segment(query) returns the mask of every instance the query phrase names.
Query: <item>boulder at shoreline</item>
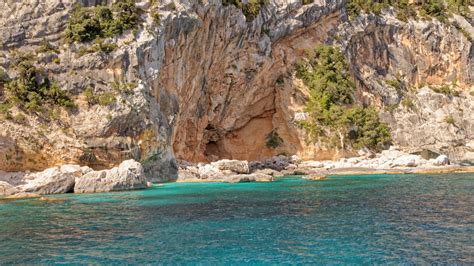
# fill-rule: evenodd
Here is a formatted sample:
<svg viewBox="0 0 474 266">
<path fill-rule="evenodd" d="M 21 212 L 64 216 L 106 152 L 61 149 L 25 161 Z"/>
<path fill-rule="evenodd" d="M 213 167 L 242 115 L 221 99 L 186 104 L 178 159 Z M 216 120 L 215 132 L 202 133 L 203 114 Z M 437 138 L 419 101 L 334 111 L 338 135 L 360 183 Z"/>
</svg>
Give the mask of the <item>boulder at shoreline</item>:
<svg viewBox="0 0 474 266">
<path fill-rule="evenodd" d="M 30 173 L 9 173 L 3 172 L 0 176 L 0 197 L 17 198 L 27 198 L 36 197 L 36 195 L 58 194 L 74 192 L 78 193 L 103 192 L 142 189 L 150 186 L 145 176 L 143 168 L 140 163 L 133 160 L 126 160 L 117 167 L 107 170 L 95 171 L 89 167 L 76 165 L 64 165 L 60 167 L 52 167 L 40 172 Z"/>
<path fill-rule="evenodd" d="M 119 166 L 109 170 L 95 171 L 90 172 L 75 179 L 74 193 L 82 193 L 105 192 L 118 191 L 142 189 L 147 188 L 147 180 L 145 177 L 144 170 L 141 164 L 133 160 L 128 160 L 123 162 Z"/>
</svg>

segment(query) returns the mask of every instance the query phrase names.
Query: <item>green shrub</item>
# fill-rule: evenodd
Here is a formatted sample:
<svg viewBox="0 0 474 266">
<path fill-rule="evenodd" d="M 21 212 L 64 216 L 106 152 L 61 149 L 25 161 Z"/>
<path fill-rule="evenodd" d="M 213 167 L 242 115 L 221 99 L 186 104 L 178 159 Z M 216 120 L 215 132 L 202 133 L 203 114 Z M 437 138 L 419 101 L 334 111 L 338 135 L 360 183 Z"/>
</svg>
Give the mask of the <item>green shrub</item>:
<svg viewBox="0 0 474 266">
<path fill-rule="evenodd" d="M 12 120 L 16 123 L 21 124 L 26 124 L 27 120 L 27 118 L 24 114 L 20 113 L 16 114 L 18 115 L 12 116 Z"/>
<path fill-rule="evenodd" d="M 150 16 L 152 17 L 154 23 L 158 25 L 159 25 L 161 21 L 161 17 L 159 13 L 155 10 L 154 10 L 150 12 Z"/>
<path fill-rule="evenodd" d="M 73 10 L 69 18 L 67 23 L 66 34 L 66 39 L 70 42 L 88 42 L 100 37 L 102 33 L 102 29 L 99 20 L 79 5 L 76 5 Z"/>
<path fill-rule="evenodd" d="M 455 125 L 455 121 L 456 122 L 454 118 L 450 115 L 448 117 L 447 115 L 444 119 L 444 122 L 451 125 Z"/>
<path fill-rule="evenodd" d="M 458 97 L 460 94 L 460 92 L 456 90 L 454 90 L 448 85 L 444 85 L 442 86 L 434 87 L 430 87 L 431 90 L 437 93 L 445 94 L 445 95 Z"/>
<path fill-rule="evenodd" d="M 280 146 L 283 142 L 283 140 L 276 131 L 273 130 L 267 135 L 266 140 L 266 146 L 269 148 L 274 149 Z"/>
<path fill-rule="evenodd" d="M 410 98 L 404 98 L 401 102 L 402 106 L 403 106 L 408 109 L 410 109 L 414 107 L 414 104 L 412 99 Z"/>
<path fill-rule="evenodd" d="M 284 85 L 285 81 L 285 79 L 284 75 L 280 75 L 276 80 L 276 84 L 280 86 Z"/>
<path fill-rule="evenodd" d="M 118 0 L 111 7 L 105 6 L 97 6 L 93 8 L 84 8 L 79 5 L 75 6 L 68 20 L 66 30 L 66 40 L 70 42 L 89 42 L 99 38 L 103 38 L 112 37 L 122 33 L 126 30 L 132 29 L 137 27 L 140 21 L 140 11 L 136 6 L 134 0 Z"/>
<path fill-rule="evenodd" d="M 10 111 L 13 106 L 14 105 L 10 102 L 0 102 L 0 114 L 5 115 Z"/>
<path fill-rule="evenodd" d="M 306 110 L 309 114 L 310 119 L 301 123 L 308 133 L 312 141 L 323 140 L 331 146 L 335 146 L 344 149 L 347 144 L 355 148 L 366 147 L 378 150 L 389 144 L 391 139 L 388 127 L 379 120 L 377 112 L 374 108 L 370 108 L 354 105 L 354 98 L 355 84 L 350 74 L 348 65 L 342 53 L 334 47 L 321 45 L 312 51 L 308 60 L 298 63 L 296 73 L 310 90 L 310 96 L 306 104 Z"/>
<path fill-rule="evenodd" d="M 350 17 L 354 17 L 357 16 L 363 11 L 367 13 L 373 13 L 379 15 L 382 9 L 386 8 L 390 5 L 390 1 L 376 0 L 348 0 L 346 6 L 346 8 Z"/>
<path fill-rule="evenodd" d="M 105 92 L 97 96 L 97 102 L 102 106 L 108 106 L 113 104 L 116 102 L 116 98 L 114 94 L 109 92 Z"/>
<path fill-rule="evenodd" d="M 222 4 L 226 6 L 229 5 L 233 5 L 241 9 L 246 18 L 247 21 L 249 22 L 256 18 L 259 14 L 262 7 L 268 5 L 268 0 L 248 0 L 246 4 L 245 4 L 240 0 L 223 0 Z"/>
<path fill-rule="evenodd" d="M 94 93 L 94 89 L 93 88 L 89 86 L 83 92 L 85 99 L 90 106 L 97 104 L 98 104 L 102 106 L 109 106 L 115 103 L 116 102 L 116 98 L 114 93 L 110 92 L 105 92 L 97 94 Z"/>
<path fill-rule="evenodd" d="M 36 48 L 36 53 L 49 53 L 47 52 L 59 53 L 59 49 L 55 46 L 50 43 L 45 39 L 43 39 L 41 43 L 39 48 L 37 50 Z"/>
<path fill-rule="evenodd" d="M 131 82 L 127 83 L 116 80 L 111 83 L 111 87 L 116 91 L 120 93 L 120 92 L 124 92 L 127 93 L 133 91 L 138 85 L 137 83 Z"/>
<path fill-rule="evenodd" d="M 447 20 L 446 11 L 447 13 L 447 11 L 442 0 L 426 0 L 422 2 L 422 3 L 419 11 L 421 16 L 426 18 L 433 17 L 434 17 L 443 22 Z"/>
<path fill-rule="evenodd" d="M 384 111 L 391 113 L 393 113 L 398 107 L 398 105 L 396 104 L 391 104 L 389 105 L 385 105 L 384 107 Z"/>
<path fill-rule="evenodd" d="M 61 61 L 60 58 L 56 57 L 52 59 L 52 62 L 56 64 L 60 64 Z"/>
<path fill-rule="evenodd" d="M 297 77 L 301 78 L 310 89 L 311 91 L 311 100 L 319 105 L 325 109 L 329 109 L 329 105 L 334 104 L 349 104 L 353 102 L 353 92 L 355 88 L 355 84 L 349 72 L 349 68 L 343 54 L 337 49 L 331 46 L 319 45 L 310 54 L 310 60 L 303 62 L 297 63 Z"/>
<path fill-rule="evenodd" d="M 402 81 L 396 78 L 394 79 L 392 79 L 386 80 L 386 84 L 390 86 L 391 87 L 395 88 L 397 91 L 401 91 L 403 89 L 403 85 Z"/>
<path fill-rule="evenodd" d="M 86 100 L 89 105 L 93 105 L 97 103 L 97 99 L 95 95 L 94 94 L 93 88 L 89 86 L 84 90 L 83 94 Z"/>
<path fill-rule="evenodd" d="M 372 13 L 379 15 L 382 10 L 391 6 L 395 9 L 397 18 L 402 21 L 406 21 L 410 18 L 418 18 L 417 10 L 421 17 L 426 18 L 434 17 L 443 22 L 446 22 L 451 12 L 467 16 L 472 16 L 468 6 L 471 0 L 425 0 L 421 1 L 397 0 L 347 0 L 346 8 L 350 17 L 354 17 L 359 15 L 363 11 L 367 13 Z"/>
<path fill-rule="evenodd" d="M 378 150 L 382 149 L 391 142 L 390 131 L 386 124 L 380 122 L 376 109 L 372 107 L 366 108 L 357 106 L 348 109 L 344 115 L 347 116 L 351 130 L 350 130 L 348 135 L 353 147 L 359 149 L 365 147 L 373 148 Z"/>
<path fill-rule="evenodd" d="M 2 84 L 6 82 L 7 80 L 8 82 L 9 77 L 5 70 L 2 68 L 0 68 L 0 84 Z"/>
<path fill-rule="evenodd" d="M 93 45 L 91 46 L 83 46 L 81 47 L 76 51 L 77 57 L 81 57 L 87 54 L 99 52 L 104 52 L 102 53 L 108 54 L 114 51 L 118 48 L 118 45 L 117 45 L 113 43 L 104 43 L 103 39 L 96 39 Z"/>
<path fill-rule="evenodd" d="M 99 51 L 103 52 L 107 54 L 112 52 L 116 50 L 118 47 L 118 45 L 113 43 L 109 43 L 99 42 L 95 45 L 97 51 Z"/>
<path fill-rule="evenodd" d="M 9 96 L 8 100 L 12 101 L 29 110 L 36 110 L 44 104 L 48 104 L 68 107 L 72 107 L 75 105 L 66 92 L 60 89 L 56 83 L 50 81 L 47 75 L 37 69 L 30 62 L 24 61 L 18 65 L 18 77 L 15 79 L 8 82 L 5 87 Z"/>
</svg>

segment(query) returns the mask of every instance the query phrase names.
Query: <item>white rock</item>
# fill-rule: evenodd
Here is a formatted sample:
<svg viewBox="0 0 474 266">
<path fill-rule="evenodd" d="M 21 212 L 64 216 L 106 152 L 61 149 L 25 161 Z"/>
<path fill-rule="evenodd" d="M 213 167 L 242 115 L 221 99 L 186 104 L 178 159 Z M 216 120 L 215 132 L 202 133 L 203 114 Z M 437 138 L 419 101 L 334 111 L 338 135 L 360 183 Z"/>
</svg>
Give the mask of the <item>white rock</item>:
<svg viewBox="0 0 474 266">
<path fill-rule="evenodd" d="M 94 171 L 93 169 L 87 166 L 83 166 L 82 168 L 81 166 L 81 170 L 83 175 L 88 173 Z"/>
<path fill-rule="evenodd" d="M 446 155 L 442 155 L 438 156 L 435 160 L 434 165 L 441 166 L 448 165 L 450 164 L 450 160 L 449 159 Z"/>
<path fill-rule="evenodd" d="M 220 170 L 229 170 L 236 173 L 245 174 L 249 173 L 249 165 L 247 161 L 232 160 L 228 160 L 224 159 L 226 160 L 222 160 L 215 162 L 213 162 L 210 164 Z"/>
<path fill-rule="evenodd" d="M 203 165 L 198 168 L 199 178 L 202 179 L 210 179 L 208 180 L 222 179 L 223 177 L 223 173 L 216 167 L 214 165 L 206 164 L 207 165 Z"/>
<path fill-rule="evenodd" d="M 147 182 L 142 165 L 134 160 L 128 160 L 123 162 L 117 167 L 108 170 L 96 171 L 90 172 L 82 176 L 76 178 L 76 183 L 74 187 L 74 192 L 77 193 L 105 192 L 114 191 L 122 191 L 127 190 L 142 189 L 147 187 Z"/>
<path fill-rule="evenodd" d="M 323 168 L 325 166 L 322 162 L 316 161 L 306 161 L 302 163 L 301 162 L 300 167 L 319 168 Z"/>
<path fill-rule="evenodd" d="M 290 162 L 293 164 L 300 164 L 302 161 L 300 157 L 296 155 L 292 155 L 290 158 Z"/>
<path fill-rule="evenodd" d="M 54 194 L 67 193 L 72 191 L 75 183 L 75 176 L 70 173 L 62 173 L 58 167 L 53 167 L 40 172 L 29 174 L 24 177 L 23 180 L 26 184 L 22 185 L 18 187 L 21 191 L 26 192 L 42 194 Z"/>
<path fill-rule="evenodd" d="M 71 174 L 75 176 L 81 176 L 83 173 L 81 166 L 77 165 L 73 165 L 67 164 L 61 166 L 60 169 L 61 172 L 67 174 Z"/>
<path fill-rule="evenodd" d="M 190 181 L 195 180 L 200 178 L 199 169 L 196 167 L 184 167 L 186 168 L 182 168 L 178 169 L 178 176 L 177 181 Z"/>
<path fill-rule="evenodd" d="M 267 169 L 259 169 L 254 172 L 255 173 L 263 174 L 273 176 L 275 176 L 276 172 L 277 173 L 275 170 L 269 169 L 265 168 Z"/>
<path fill-rule="evenodd" d="M 420 163 L 421 159 L 421 157 L 417 155 L 403 155 L 403 156 L 396 158 L 393 162 L 393 167 L 415 167 Z"/>
<path fill-rule="evenodd" d="M 354 158 L 348 158 L 347 161 L 348 163 L 353 164 L 358 164 L 356 163 L 360 162 L 361 159 L 356 157 L 352 157 Z"/>
</svg>

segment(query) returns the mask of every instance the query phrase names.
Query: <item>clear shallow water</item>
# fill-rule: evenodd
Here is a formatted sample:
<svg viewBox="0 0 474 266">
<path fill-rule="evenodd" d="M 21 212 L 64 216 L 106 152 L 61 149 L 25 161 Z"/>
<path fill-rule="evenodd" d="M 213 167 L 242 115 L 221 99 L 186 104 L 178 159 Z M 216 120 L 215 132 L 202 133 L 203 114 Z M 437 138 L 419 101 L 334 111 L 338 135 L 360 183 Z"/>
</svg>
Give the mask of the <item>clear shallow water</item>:
<svg viewBox="0 0 474 266">
<path fill-rule="evenodd" d="M 474 264 L 474 175 L 470 174 L 452 175 L 381 175 L 342 177 L 334 177 L 322 182 L 307 181 L 297 178 L 282 178 L 273 183 L 224 184 L 220 183 L 192 184 L 167 184 L 143 191 L 81 195 L 63 195 L 53 196 L 63 202 L 47 202 L 34 200 L 0 201 L 0 264 L 17 263 L 53 263 L 57 262 L 76 263 L 202 263 L 207 264 L 250 263 L 254 264 L 297 263 L 345 264 L 350 263 L 429 263 Z"/>
</svg>

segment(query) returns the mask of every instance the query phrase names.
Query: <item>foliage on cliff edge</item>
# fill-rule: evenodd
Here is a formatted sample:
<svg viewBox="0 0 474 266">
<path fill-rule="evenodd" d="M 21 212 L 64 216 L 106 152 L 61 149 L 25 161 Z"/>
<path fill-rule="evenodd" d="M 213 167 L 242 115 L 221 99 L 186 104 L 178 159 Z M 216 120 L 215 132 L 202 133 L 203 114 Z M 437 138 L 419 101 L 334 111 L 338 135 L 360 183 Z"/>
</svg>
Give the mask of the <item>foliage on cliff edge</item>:
<svg viewBox="0 0 474 266">
<path fill-rule="evenodd" d="M 308 59 L 298 64 L 297 69 L 297 77 L 301 78 L 310 91 L 310 96 L 306 105 L 306 110 L 311 118 L 303 123 L 303 126 L 308 132 L 312 142 L 323 141 L 326 145 L 343 149 L 365 147 L 376 150 L 386 147 L 391 141 L 390 133 L 387 125 L 380 121 L 376 110 L 372 107 L 366 107 L 355 104 L 354 99 L 355 84 L 350 74 L 348 65 L 342 53 L 337 49 L 331 46 L 320 45 L 316 47 L 309 55 Z"/>
</svg>

